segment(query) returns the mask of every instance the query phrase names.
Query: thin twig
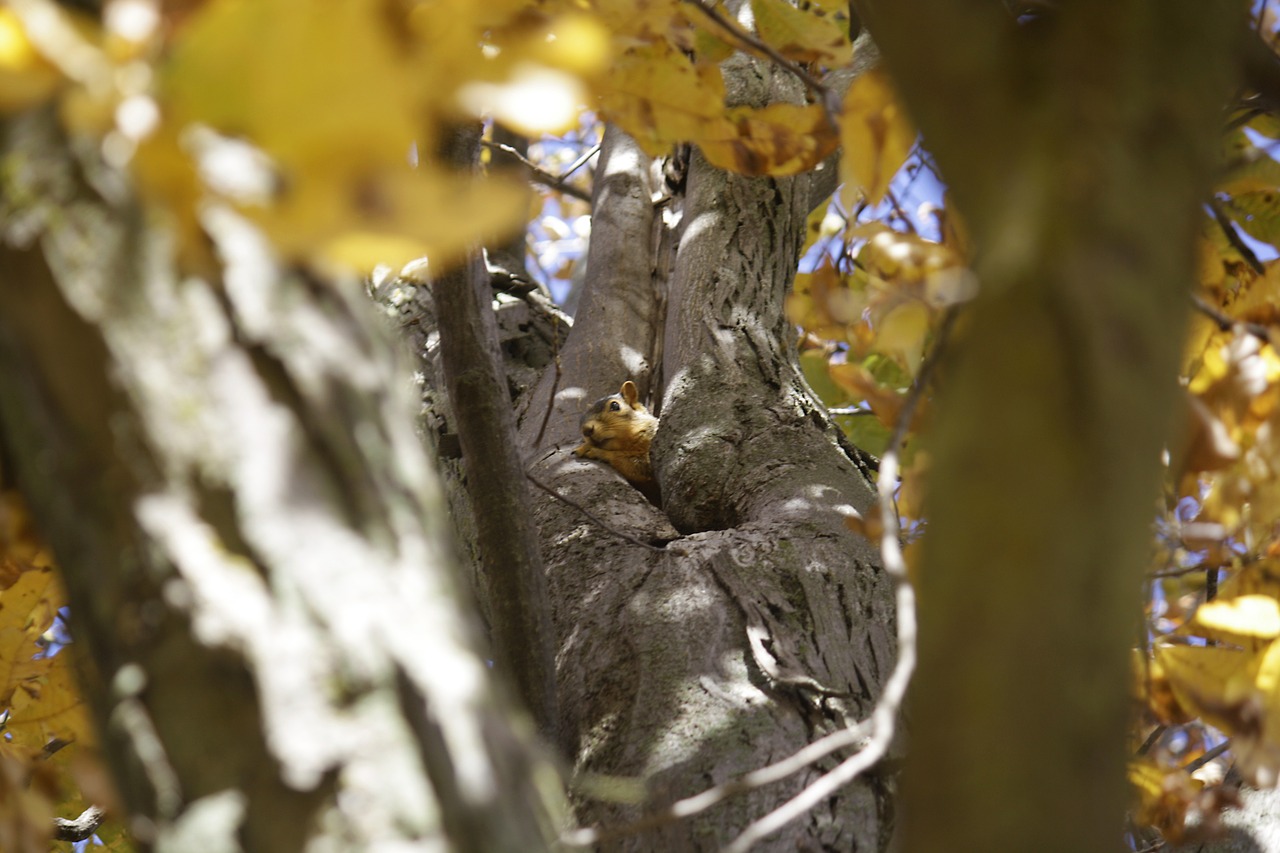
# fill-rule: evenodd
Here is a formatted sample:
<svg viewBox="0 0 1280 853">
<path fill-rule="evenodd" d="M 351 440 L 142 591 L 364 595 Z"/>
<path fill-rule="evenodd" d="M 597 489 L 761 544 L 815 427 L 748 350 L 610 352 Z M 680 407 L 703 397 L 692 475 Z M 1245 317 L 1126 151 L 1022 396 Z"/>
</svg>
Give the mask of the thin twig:
<svg viewBox="0 0 1280 853">
<path fill-rule="evenodd" d="M 883 569 L 894 584 L 898 627 L 898 659 L 869 720 L 871 729 L 868 743 L 864 748 L 815 781 L 786 803 L 750 824 L 722 853 L 744 853 L 761 840 L 804 814 L 880 761 L 892 742 L 896 728 L 896 719 L 914 671 L 917 653 L 917 632 L 914 589 L 909 579 L 899 537 L 899 526 L 894 495 L 898 477 L 899 451 L 914 412 L 949 336 L 957 311 L 952 309 L 945 314 L 929 356 L 925 359 L 897 417 L 888 447 L 881 459 L 878 480 L 878 492 L 882 530 L 880 547 Z"/>
<path fill-rule="evenodd" d="M 531 177 L 535 182 L 587 202 L 591 200 L 590 193 L 565 182 L 568 172 L 563 176 L 557 176 L 547 171 L 534 163 L 514 148 L 505 144 L 482 139 L 480 144 L 492 150 L 497 150 L 517 160 L 531 171 Z"/>
<path fill-rule="evenodd" d="M 1207 302 L 1199 296 L 1193 294 L 1191 298 L 1195 308 L 1215 322 L 1220 331 L 1228 331 L 1237 326 L 1241 327 L 1245 332 L 1269 344 L 1271 340 L 1269 327 L 1262 324 L 1235 320 Z"/>
<path fill-rule="evenodd" d="M 698 9 L 719 27 L 726 31 L 752 52 L 763 54 L 770 60 L 802 81 L 819 100 L 833 129 L 838 128 L 838 119 L 841 109 L 840 99 L 838 94 L 815 77 L 800 65 L 784 56 L 772 47 L 724 16 L 713 5 L 708 5 L 701 0 L 686 0 L 684 1 Z"/>
<path fill-rule="evenodd" d="M 564 182 L 575 172 L 584 165 L 601 150 L 602 142 L 597 142 L 581 154 L 565 171 L 560 174 L 559 181 Z"/>
<path fill-rule="evenodd" d="M 1265 268 L 1251 248 L 1243 240 L 1217 202 L 1210 202 L 1209 207 L 1215 221 L 1219 226 L 1230 244 L 1244 259 L 1257 275 L 1265 275 Z"/>
<path fill-rule="evenodd" d="M 917 235 L 917 230 L 915 225 L 902 208 L 897 198 L 890 188 L 886 188 L 885 193 L 886 198 L 890 201 L 891 206 L 898 219 L 905 224 L 912 235 Z"/>
<path fill-rule="evenodd" d="M 533 444 L 535 448 L 541 445 L 551 414 L 555 407 L 555 402 L 562 375 L 562 367 L 559 349 L 559 324 L 552 315 L 553 341 L 553 354 L 554 376 L 547 406 L 536 437 Z"/>
<path fill-rule="evenodd" d="M 1140 757 L 1144 756 L 1148 753 L 1167 729 L 1166 725 L 1157 725 L 1139 748 L 1135 754 Z"/>
<path fill-rule="evenodd" d="M 751 791 L 786 778 L 834 752 L 856 744 L 866 739 L 870 726 L 866 721 L 855 726 L 838 730 L 816 741 L 777 763 L 755 770 L 695 795 L 678 801 L 632 823 L 615 827 L 583 828 L 570 831 L 561 836 L 560 842 L 568 846 L 583 847 L 604 843 L 641 832 L 699 814 L 733 796 Z"/>
<path fill-rule="evenodd" d="M 1182 769 L 1189 774 L 1193 773 L 1198 770 L 1209 762 L 1226 752 L 1230 747 L 1230 740 L 1225 740 L 1220 744 L 1207 751 L 1199 757 L 1186 765 Z"/>
<path fill-rule="evenodd" d="M 1146 576 L 1150 579 L 1158 579 L 1180 577 L 1188 575 L 1201 573 L 1205 571 L 1203 564 L 1190 567 L 1172 568 L 1148 572 Z"/>
<path fill-rule="evenodd" d="M 526 472 L 526 476 L 535 486 L 554 498 L 577 510 L 601 528 L 619 538 L 646 549 L 660 553 L 668 553 L 666 548 L 655 546 L 614 528 L 608 525 L 595 515 L 574 501 L 541 482 L 532 475 Z"/>
<path fill-rule="evenodd" d="M 1240 128 L 1248 124 L 1254 119 L 1265 114 L 1266 111 L 1260 108 L 1251 106 L 1245 106 L 1239 114 L 1226 123 L 1224 130 L 1230 132 Z"/>
</svg>

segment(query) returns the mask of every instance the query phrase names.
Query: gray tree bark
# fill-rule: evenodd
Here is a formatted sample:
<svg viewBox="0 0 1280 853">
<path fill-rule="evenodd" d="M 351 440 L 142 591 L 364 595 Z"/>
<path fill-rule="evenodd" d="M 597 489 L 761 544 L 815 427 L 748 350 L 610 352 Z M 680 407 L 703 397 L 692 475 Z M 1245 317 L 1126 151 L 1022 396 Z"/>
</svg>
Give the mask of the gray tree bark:
<svg viewBox="0 0 1280 853">
<path fill-rule="evenodd" d="M 615 827 L 747 771 L 788 756 L 820 735 L 867 717 L 895 658 L 892 590 L 870 545 L 844 524 L 848 513 L 869 511 L 874 500 L 862 462 L 842 441 L 794 366 L 793 333 L 782 312 L 782 298 L 793 277 L 815 178 L 736 178 L 711 167 L 695 152 L 688 163 L 687 193 L 663 184 L 662 171 L 628 137 L 610 128 L 596 170 L 593 224 L 586 289 L 571 332 L 558 348 L 559 368 L 548 367 L 519 399 L 519 427 L 525 460 L 534 477 L 600 518 L 612 532 L 556 498 L 536 493 L 533 510 L 540 532 L 555 628 L 561 729 L 575 774 L 575 814 L 582 824 Z M 571 456 L 584 408 L 630 377 L 662 417 L 652 456 L 665 500 L 657 509 L 609 468 Z M 892 774 L 880 773 L 859 780 L 757 849 L 883 850 L 892 831 Z M 843 757 L 836 756 L 804 773 L 719 805 L 701 816 L 606 841 L 604 850 L 715 850 Z M 423 354 L 431 416 L 447 436 L 450 420 L 433 391 L 436 357 L 428 293 L 399 281 L 386 285 Z M 800 97 L 799 88 L 787 73 L 744 61 L 728 69 L 735 96 L 741 103 Z M 643 783 L 644 801 L 597 799 L 601 775 L 630 777 Z M 612 531 L 623 532 L 659 550 L 628 542 Z"/>
<path fill-rule="evenodd" d="M 0 126 L 8 171 L 0 202 L 0 431 L 39 526 L 55 552 L 69 591 L 74 635 L 92 665 L 87 692 L 129 813 L 127 824 L 144 849 L 254 851 L 418 849 L 537 851 L 558 830 L 554 797 L 534 782 L 548 773 L 525 718 L 512 713 L 484 662 L 467 592 L 455 568 L 440 491 L 412 427 L 414 405 L 387 329 L 376 321 L 356 282 L 334 287 L 278 265 L 252 228 L 227 210 L 211 210 L 204 221 L 223 262 L 218 275 L 176 275 L 171 250 L 107 167 L 76 156 L 58 135 L 52 114 L 12 119 Z"/>
</svg>

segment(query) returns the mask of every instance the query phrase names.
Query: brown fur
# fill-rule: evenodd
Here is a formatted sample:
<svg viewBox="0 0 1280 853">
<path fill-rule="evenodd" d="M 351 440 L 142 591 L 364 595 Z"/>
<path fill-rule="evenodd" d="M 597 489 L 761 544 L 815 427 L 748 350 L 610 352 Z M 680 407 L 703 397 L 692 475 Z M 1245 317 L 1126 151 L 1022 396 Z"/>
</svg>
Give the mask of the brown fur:
<svg viewBox="0 0 1280 853">
<path fill-rule="evenodd" d="M 584 440 L 573 452 L 576 456 L 607 462 L 635 487 L 654 500 L 657 494 L 657 485 L 653 475 L 650 457 L 650 446 L 659 422 L 638 399 L 638 388 L 628 379 L 622 385 L 619 393 L 598 400 L 582 418 L 581 427 Z"/>
</svg>

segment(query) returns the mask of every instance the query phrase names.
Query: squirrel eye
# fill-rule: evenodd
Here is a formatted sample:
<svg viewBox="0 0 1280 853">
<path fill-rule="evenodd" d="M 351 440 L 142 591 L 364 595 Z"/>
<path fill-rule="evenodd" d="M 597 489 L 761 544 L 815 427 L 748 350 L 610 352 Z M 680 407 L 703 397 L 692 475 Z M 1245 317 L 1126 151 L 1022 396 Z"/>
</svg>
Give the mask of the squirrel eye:
<svg viewBox="0 0 1280 853">
<path fill-rule="evenodd" d="M 610 411 L 620 411 L 620 404 L 616 401 L 610 402 Z"/>
</svg>

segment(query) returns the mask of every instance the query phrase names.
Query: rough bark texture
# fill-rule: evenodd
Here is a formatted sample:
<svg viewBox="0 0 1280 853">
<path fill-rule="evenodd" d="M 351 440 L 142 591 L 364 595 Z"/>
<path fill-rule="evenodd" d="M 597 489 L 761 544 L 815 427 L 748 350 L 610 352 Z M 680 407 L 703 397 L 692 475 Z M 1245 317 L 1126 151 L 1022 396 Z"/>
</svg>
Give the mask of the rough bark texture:
<svg viewBox="0 0 1280 853">
<path fill-rule="evenodd" d="M 822 733 L 866 717 L 894 660 L 892 593 L 869 544 L 845 527 L 845 513 L 868 510 L 873 498 L 866 479 L 792 365 L 791 331 L 782 314 L 782 297 L 794 274 L 804 218 L 812 204 L 813 179 L 733 178 L 707 165 L 697 154 L 654 164 L 627 136 L 610 127 L 595 172 L 592 234 L 585 293 L 567 339 L 547 311 L 498 302 L 499 316 L 517 317 L 533 347 L 510 340 L 506 354 L 516 360 L 552 341 L 559 359 L 518 397 L 519 429 L 526 462 L 533 475 L 616 530 L 663 548 L 659 553 L 626 541 L 562 502 L 537 492 L 533 509 L 541 534 L 555 628 L 562 737 L 575 771 L 576 813 L 580 823 L 617 826 L 677 799 L 789 755 Z M 610 468 L 571 456 L 584 409 L 632 378 L 662 418 L 652 456 L 666 499 L 657 509 Z M 892 830 L 892 776 L 877 774 L 860 781 L 759 847 L 765 851 L 883 849 Z M 605 850 L 715 850 L 831 766 L 839 755 L 817 768 L 726 803 L 698 817 L 606 843 Z M 400 280 L 380 287 L 423 356 L 429 422 L 448 434 L 452 420 L 434 393 L 439 362 L 430 295 Z M 794 79 L 741 60 L 728 70 L 734 96 L 742 102 L 800 95 Z M 604 790 L 595 773 L 643 780 L 648 802 L 595 800 L 589 793 Z"/>
<path fill-rule="evenodd" d="M 510 394 L 500 355 L 498 326 L 491 308 L 490 280 L 478 251 L 460 263 L 433 276 L 433 289 L 438 309 L 441 357 L 465 465 L 491 619 L 490 630 L 496 661 L 504 677 L 508 678 L 548 742 L 556 742 L 558 719 L 556 707 L 553 643 L 551 635 L 546 580 L 536 530 L 529 513 L 530 495 L 515 437 L 515 421 L 510 402 Z M 478 161 L 480 125 L 455 130 L 452 164 L 460 170 L 472 170 Z"/>
<path fill-rule="evenodd" d="M 83 173 L 45 115 L 1 125 L 6 182 L 0 189 L 0 427 L 39 526 L 56 552 L 71 598 L 73 630 L 93 660 L 88 692 L 139 841 L 160 850 L 435 849 L 447 842 L 474 851 L 538 849 L 554 827 L 532 777 L 540 765 L 525 721 L 513 719 L 493 686 L 446 546 L 443 502 L 412 428 L 411 408 L 384 329 L 372 321 L 358 287 L 335 288 L 276 266 L 252 229 L 227 211 L 209 211 L 206 224 L 225 263 L 220 281 L 174 276 L 170 252 L 105 168 Z"/>
<path fill-rule="evenodd" d="M 928 530 L 921 576 L 921 657 L 913 715 L 913 756 L 906 783 L 907 841 L 912 850 L 1100 850 L 1116 847 L 1126 797 L 1123 746 L 1129 709 L 1126 687 L 1162 446 L 1172 431 L 1178 358 L 1193 277 L 1193 245 L 1212 173 L 1219 110 L 1229 95 L 1229 35 L 1243 30 L 1229 3 L 1170 5 L 1152 0 L 1068 4 L 1040 26 L 1019 33 L 994 4 L 925 0 L 911 4 L 872 2 L 858 4 L 972 231 L 981 292 L 964 322 L 937 416 Z"/>
</svg>

